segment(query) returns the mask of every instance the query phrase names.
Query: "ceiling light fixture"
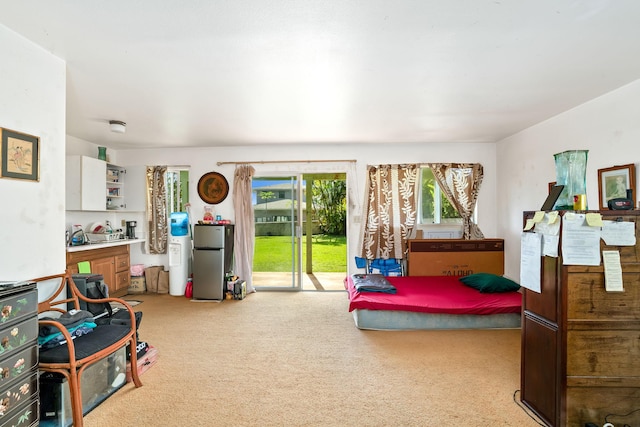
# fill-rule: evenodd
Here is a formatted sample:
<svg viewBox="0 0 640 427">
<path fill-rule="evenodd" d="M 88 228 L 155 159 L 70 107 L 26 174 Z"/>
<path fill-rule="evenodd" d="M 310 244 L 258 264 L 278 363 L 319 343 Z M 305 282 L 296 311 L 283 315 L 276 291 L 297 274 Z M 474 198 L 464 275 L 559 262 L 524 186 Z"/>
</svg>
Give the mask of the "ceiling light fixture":
<svg viewBox="0 0 640 427">
<path fill-rule="evenodd" d="M 126 123 L 122 121 L 116 120 L 111 120 L 109 121 L 110 129 L 111 131 L 117 133 L 125 133 L 126 127 Z"/>
</svg>

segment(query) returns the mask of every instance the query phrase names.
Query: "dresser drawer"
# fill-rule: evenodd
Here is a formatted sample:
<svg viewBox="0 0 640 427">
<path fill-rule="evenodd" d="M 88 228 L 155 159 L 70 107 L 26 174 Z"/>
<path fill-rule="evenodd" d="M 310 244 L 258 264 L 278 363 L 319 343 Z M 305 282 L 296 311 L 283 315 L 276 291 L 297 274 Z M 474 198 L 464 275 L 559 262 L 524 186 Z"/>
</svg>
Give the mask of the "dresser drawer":
<svg viewBox="0 0 640 427">
<path fill-rule="evenodd" d="M 39 425 L 39 401 L 36 394 L 30 400 L 22 400 L 22 405 L 15 408 L 14 415 L 10 415 L 1 419 L 0 420 L 0 427 L 13 426 L 30 427 Z"/>
<path fill-rule="evenodd" d="M 126 255 L 119 255 L 115 256 L 115 260 L 116 272 L 121 272 L 126 271 L 128 272 L 130 268 L 130 259 L 128 254 Z"/>
<path fill-rule="evenodd" d="M 571 285 L 567 287 L 567 319 L 592 321 L 600 320 L 609 321 L 613 319 L 617 321 L 640 321 L 640 274 L 636 273 L 623 272 L 624 292 L 609 292 L 605 291 L 604 274 L 600 273 L 583 272 L 581 273 L 572 273 L 568 275 Z"/>
<path fill-rule="evenodd" d="M 38 335 L 38 321 L 37 317 L 33 317 L 24 321 L 11 326 L 0 331 L 0 358 L 4 359 L 4 358 L 21 350 L 29 346 L 33 346 L 37 344 L 36 340 Z"/>
<path fill-rule="evenodd" d="M 28 378 L 27 376 L 23 381 L 17 381 L 10 387 L 4 391 L 0 398 L 0 406 L 5 410 L 0 412 L 0 425 L 14 425 L 9 423 L 10 419 L 14 418 L 14 415 L 25 415 L 22 410 L 22 404 L 30 399 L 32 396 L 37 398 L 38 394 L 38 375 L 37 370 L 33 370 Z M 37 410 L 34 416 L 38 416 Z M 20 425 L 27 425 L 29 424 L 21 423 Z"/>
<path fill-rule="evenodd" d="M 621 377 L 636 378 L 640 369 L 640 337 L 637 331 L 617 330 L 608 331 L 604 330 L 587 331 L 583 330 L 574 331 L 570 330 L 567 334 L 567 375 L 586 377 L 590 376 L 607 377 Z"/>
<path fill-rule="evenodd" d="M 38 403 L 37 395 L 35 395 L 27 400 L 22 400 L 22 405 L 16 408 L 14 415 L 10 415 L 7 419 L 0 420 L 0 427 L 10 426 L 33 427 L 40 425 L 39 423 L 40 411 L 40 406 Z"/>
<path fill-rule="evenodd" d="M 29 316 L 37 316 L 38 294 L 36 289 L 27 292 L 19 293 L 14 295 L 8 296 L 0 300 L 0 328 L 6 328 L 13 324 L 17 323 Z"/>
<path fill-rule="evenodd" d="M 38 346 L 32 345 L 17 353 L 11 354 L 1 360 L 0 361 L 0 390 L 17 378 L 27 375 L 31 369 L 37 367 L 38 363 Z"/>
</svg>

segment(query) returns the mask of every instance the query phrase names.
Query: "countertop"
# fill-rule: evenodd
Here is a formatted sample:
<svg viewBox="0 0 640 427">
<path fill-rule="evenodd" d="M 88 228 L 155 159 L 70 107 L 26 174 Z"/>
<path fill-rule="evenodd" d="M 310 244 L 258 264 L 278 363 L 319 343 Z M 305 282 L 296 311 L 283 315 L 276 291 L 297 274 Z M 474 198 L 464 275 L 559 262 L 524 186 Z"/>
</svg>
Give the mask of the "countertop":
<svg viewBox="0 0 640 427">
<path fill-rule="evenodd" d="M 116 246 L 125 245 L 129 245 L 146 242 L 146 239 L 139 239 L 124 239 L 101 243 L 95 243 L 87 244 L 76 246 L 70 246 L 66 248 L 66 252 L 74 252 L 97 249 Z"/>
</svg>

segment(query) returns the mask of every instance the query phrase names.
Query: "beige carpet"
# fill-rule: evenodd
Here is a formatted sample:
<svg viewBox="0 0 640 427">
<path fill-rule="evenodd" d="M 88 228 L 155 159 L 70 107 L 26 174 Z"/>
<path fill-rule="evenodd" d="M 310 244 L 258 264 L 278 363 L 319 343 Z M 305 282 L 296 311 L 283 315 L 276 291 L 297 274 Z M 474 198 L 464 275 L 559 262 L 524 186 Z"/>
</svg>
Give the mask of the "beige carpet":
<svg viewBox="0 0 640 427">
<path fill-rule="evenodd" d="M 136 389 L 129 383 L 86 416 L 84 425 L 98 427 L 113 425 L 142 426 L 531 426 L 538 425 L 513 400 L 514 391 L 519 388 L 520 360 L 520 330 L 382 332 L 357 330 L 348 309 L 347 295 L 342 292 L 261 292 L 249 295 L 246 300 L 215 303 L 192 303 L 185 298 L 166 295 L 136 295 L 134 299 L 144 301 L 136 309 L 144 313 L 140 331 L 140 338 L 159 348 L 159 362 L 140 377 L 144 387 Z"/>
</svg>

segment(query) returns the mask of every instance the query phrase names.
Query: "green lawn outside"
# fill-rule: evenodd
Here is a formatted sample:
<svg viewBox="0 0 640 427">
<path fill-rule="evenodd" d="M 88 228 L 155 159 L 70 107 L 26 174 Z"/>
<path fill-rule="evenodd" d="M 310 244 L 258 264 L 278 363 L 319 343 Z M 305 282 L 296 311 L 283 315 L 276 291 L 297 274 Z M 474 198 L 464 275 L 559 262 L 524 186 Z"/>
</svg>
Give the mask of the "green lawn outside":
<svg viewBox="0 0 640 427">
<path fill-rule="evenodd" d="M 253 270 L 257 272 L 290 272 L 292 267 L 291 236 L 256 236 L 255 243 Z M 315 236 L 313 243 L 313 272 L 346 272 L 346 236 L 334 236 L 330 238 L 322 236 Z M 306 236 L 302 240 L 303 252 L 303 260 L 302 267 L 304 272 L 306 261 Z"/>
</svg>

